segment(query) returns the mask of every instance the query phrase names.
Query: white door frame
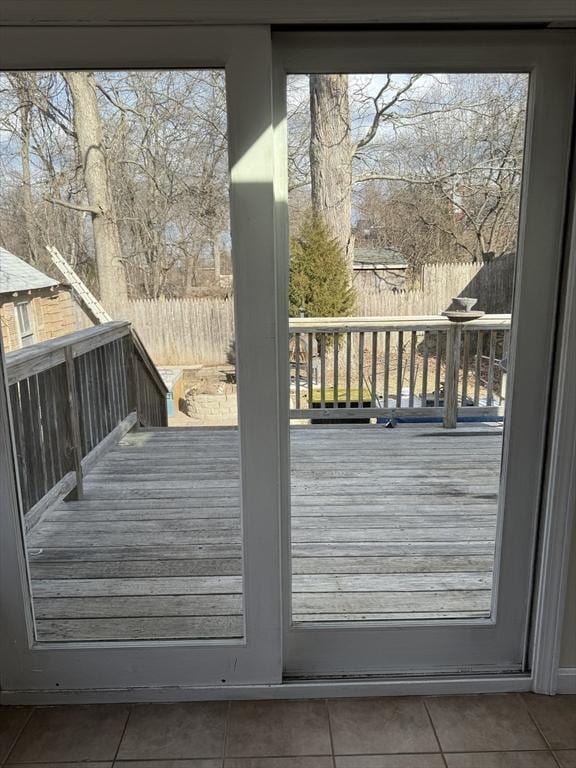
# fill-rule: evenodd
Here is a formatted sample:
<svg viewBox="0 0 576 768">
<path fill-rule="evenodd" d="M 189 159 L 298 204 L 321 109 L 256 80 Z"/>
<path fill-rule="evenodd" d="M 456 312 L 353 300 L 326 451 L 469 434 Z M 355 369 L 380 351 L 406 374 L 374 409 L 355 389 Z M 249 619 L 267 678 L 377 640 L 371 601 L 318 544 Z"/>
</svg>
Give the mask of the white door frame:
<svg viewBox="0 0 576 768">
<path fill-rule="evenodd" d="M 286 256 L 284 252 L 286 217 L 282 156 L 275 147 L 277 175 L 275 180 L 277 275 L 271 274 L 270 251 L 262 252 L 272 244 L 270 177 L 272 165 L 265 99 L 259 100 L 259 89 L 271 75 L 266 61 L 270 55 L 269 28 L 104 27 L 89 28 L 69 26 L 1 29 L 0 68 L 105 68 L 219 66 L 236 60 L 238 79 L 250 77 L 250 87 L 229 98 L 241 121 L 237 144 L 231 134 L 230 157 L 245 157 L 246 166 L 237 168 L 237 193 L 244 177 L 256 187 L 243 199 L 248 222 L 233 221 L 235 245 L 246 259 L 249 244 L 257 276 L 258 303 L 237 304 L 237 321 L 245 326 L 244 335 L 254 330 L 258 342 L 241 351 L 247 377 L 266 382 L 269 401 L 258 404 L 264 431 L 253 421 L 241 391 L 241 417 L 246 430 L 251 422 L 257 431 L 243 435 L 242 452 L 251 459 L 244 465 L 244 504 L 251 504 L 244 531 L 245 587 L 254 598 L 247 606 L 247 644 L 168 643 L 170 659 L 166 660 L 166 643 L 62 644 L 41 649 L 32 646 L 31 610 L 21 529 L 13 446 L 9 438 L 8 404 L 2 360 L 0 365 L 0 702 L 130 701 L 405 694 L 529 690 L 534 686 L 542 692 L 553 692 L 569 551 L 564 539 L 576 493 L 565 450 L 574 451 L 576 366 L 572 351 L 576 346 L 576 245 L 574 241 L 556 350 L 561 350 L 555 380 L 555 417 L 548 430 L 550 472 L 542 523 L 549 531 L 542 541 L 539 578 L 531 672 L 517 675 L 414 676 L 409 679 L 281 683 L 280 670 L 282 661 L 281 632 L 279 509 L 287 510 L 289 485 L 287 390 Z M 530 44 L 532 32 L 517 32 L 518 45 Z M 281 142 L 285 127 L 278 115 L 274 129 Z M 230 649 L 239 661 L 239 675 L 230 666 Z M 252 215 L 261 207 L 263 214 L 256 228 Z M 277 294 L 276 317 L 267 300 Z M 256 236 L 260 247 L 256 255 L 252 246 Z M 496 33 L 484 32 L 483 43 Z M 246 479 L 257 480 L 246 491 Z M 259 120 L 265 130 L 252 129 Z M 195 661 L 187 668 L 192 651 Z M 262 321 L 268 324 L 262 337 Z M 255 524 L 261 540 L 254 537 Z"/>
<path fill-rule="evenodd" d="M 535 552 L 541 504 L 558 308 L 557 302 L 564 247 L 563 233 L 570 148 L 575 59 L 574 34 L 557 32 L 293 32 L 274 35 L 277 144 L 285 144 L 285 80 L 287 73 L 340 72 L 530 72 L 527 132 L 511 346 L 511 385 L 503 457 L 500 508 L 508 511 L 499 515 L 492 616 L 489 620 L 448 620 L 351 624 L 291 624 L 289 486 L 283 486 L 283 524 L 285 669 L 290 677 L 354 675 L 449 674 L 464 670 L 480 674 L 526 672 L 530 667 L 528 651 Z M 279 211 L 276 225 L 284 232 L 277 245 L 279 261 L 287 272 L 288 254 L 287 222 L 281 223 Z M 276 198 L 287 196 L 286 171 L 283 167 Z M 277 146 L 277 167 L 283 151 Z M 286 335 L 284 359 L 288 359 Z M 545 256 L 546 269 L 539 269 Z"/>
<path fill-rule="evenodd" d="M 538 693 L 553 694 L 559 691 L 559 673 L 561 645 L 563 632 L 570 559 L 576 557 L 573 547 L 572 531 L 576 518 L 576 400 L 574 396 L 576 389 L 576 263 L 576 188 L 573 182 L 571 199 L 567 208 L 566 257 L 563 273 L 564 283 L 561 297 L 560 328 L 556 352 L 556 362 L 554 375 L 553 410 L 546 474 L 546 489 L 541 530 L 540 564 L 535 596 L 534 630 L 532 640 L 532 654 L 533 690 Z M 573 125 L 573 147 L 571 177 L 576 181 L 576 125 Z"/>
<path fill-rule="evenodd" d="M 16 28 L 2 31 L 0 69 L 106 69 L 225 67 L 228 107 L 231 224 L 235 287 L 235 322 L 238 353 L 245 637 L 241 640 L 137 642 L 41 643 L 33 641 L 32 615 L 14 468 L 14 456 L 10 446 L 5 377 L 1 377 L 0 412 L 2 487 L 0 502 L 0 576 L 2 612 L 1 683 L 3 690 L 112 689 L 278 683 L 281 679 L 281 644 L 280 579 L 276 565 L 279 559 L 278 498 L 280 459 L 275 397 L 260 394 L 277 392 L 275 305 L 273 159 L 270 32 L 267 27 L 228 28 L 122 27 L 114 28 Z"/>
</svg>

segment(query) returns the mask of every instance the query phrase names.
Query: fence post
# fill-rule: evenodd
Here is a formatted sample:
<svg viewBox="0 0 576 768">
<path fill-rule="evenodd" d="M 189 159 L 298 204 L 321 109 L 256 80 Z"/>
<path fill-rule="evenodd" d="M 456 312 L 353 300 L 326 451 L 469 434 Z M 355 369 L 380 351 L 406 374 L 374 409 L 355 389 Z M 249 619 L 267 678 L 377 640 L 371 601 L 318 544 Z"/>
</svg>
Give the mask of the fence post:
<svg viewBox="0 0 576 768">
<path fill-rule="evenodd" d="M 447 330 L 446 367 L 444 391 L 444 419 L 443 424 L 444 428 L 456 428 L 457 424 L 458 392 L 460 357 L 461 328 L 458 323 L 453 323 Z"/>
<path fill-rule="evenodd" d="M 68 396 L 68 405 L 69 411 L 73 453 L 73 464 L 76 477 L 76 490 L 75 494 L 77 499 L 83 499 L 83 493 L 82 451 L 79 418 L 79 410 L 76 386 L 76 379 L 73 352 L 71 345 L 65 348 L 65 356 L 66 376 Z"/>
</svg>

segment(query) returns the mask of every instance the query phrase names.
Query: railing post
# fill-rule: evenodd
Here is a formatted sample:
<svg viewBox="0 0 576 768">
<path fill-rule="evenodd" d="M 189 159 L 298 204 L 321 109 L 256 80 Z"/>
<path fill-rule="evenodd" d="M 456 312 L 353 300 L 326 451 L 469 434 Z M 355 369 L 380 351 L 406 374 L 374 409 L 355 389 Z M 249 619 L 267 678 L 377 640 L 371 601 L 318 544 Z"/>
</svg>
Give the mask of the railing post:
<svg viewBox="0 0 576 768">
<path fill-rule="evenodd" d="M 138 370 L 134 340 L 131 334 L 127 337 L 129 341 L 128 366 L 127 365 L 129 409 L 136 411 L 137 420 L 135 426 L 136 430 L 140 424 L 141 409 L 140 404 L 140 390 L 138 384 Z"/>
<path fill-rule="evenodd" d="M 70 418 L 73 455 L 73 466 L 76 477 L 76 499 L 83 499 L 82 451 L 79 418 L 79 412 L 74 361 L 72 346 L 65 347 L 65 356 L 66 376 L 68 395 L 68 403 Z"/>
<path fill-rule="evenodd" d="M 446 365 L 444 392 L 444 419 L 443 424 L 444 428 L 456 428 L 457 424 L 458 392 L 458 388 L 460 357 L 461 328 L 459 324 L 453 323 L 447 330 Z"/>
<path fill-rule="evenodd" d="M 503 344 L 502 357 L 500 365 L 501 375 L 499 399 L 500 406 L 506 400 L 507 392 L 506 394 L 509 363 L 509 353 L 510 331 L 504 331 L 503 338 Z"/>
</svg>

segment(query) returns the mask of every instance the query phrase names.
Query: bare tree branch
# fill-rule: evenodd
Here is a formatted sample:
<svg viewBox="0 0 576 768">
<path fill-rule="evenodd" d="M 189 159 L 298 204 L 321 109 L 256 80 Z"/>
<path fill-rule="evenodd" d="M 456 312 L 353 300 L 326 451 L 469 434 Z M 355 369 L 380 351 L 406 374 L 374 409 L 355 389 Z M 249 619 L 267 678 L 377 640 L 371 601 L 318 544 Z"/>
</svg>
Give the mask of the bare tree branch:
<svg viewBox="0 0 576 768">
<path fill-rule="evenodd" d="M 373 100 L 375 110 L 372 122 L 365 136 L 353 145 L 352 155 L 354 155 L 362 148 L 372 142 L 376 135 L 381 121 L 383 117 L 392 107 L 396 105 L 401 98 L 414 84 L 422 75 L 418 74 L 411 75 L 406 85 L 396 91 L 393 97 L 383 105 L 379 104 L 381 97 L 391 84 L 391 77 L 388 73 L 386 83 L 380 90 Z"/>
<path fill-rule="evenodd" d="M 86 205 L 72 203 L 56 198 L 44 197 L 45 201 L 74 211 L 93 214 L 93 215 L 97 215 L 101 212 L 97 208 Z"/>
</svg>

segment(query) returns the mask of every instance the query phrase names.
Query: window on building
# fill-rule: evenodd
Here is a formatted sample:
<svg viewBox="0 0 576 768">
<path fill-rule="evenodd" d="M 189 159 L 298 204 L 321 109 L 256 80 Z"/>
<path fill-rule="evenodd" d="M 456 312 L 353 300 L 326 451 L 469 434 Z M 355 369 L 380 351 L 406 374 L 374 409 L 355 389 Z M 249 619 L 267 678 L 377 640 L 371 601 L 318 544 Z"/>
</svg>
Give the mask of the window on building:
<svg viewBox="0 0 576 768">
<path fill-rule="evenodd" d="M 35 339 L 33 327 L 31 319 L 31 315 L 29 302 L 25 301 L 16 304 L 16 315 L 21 346 L 24 347 L 35 343 Z"/>
</svg>

